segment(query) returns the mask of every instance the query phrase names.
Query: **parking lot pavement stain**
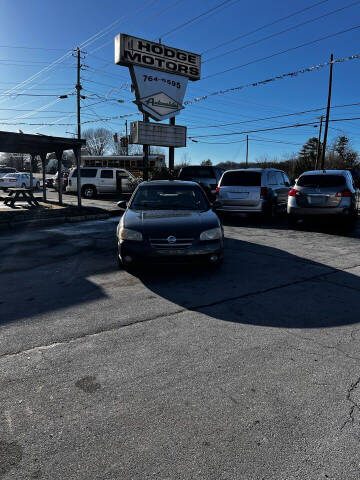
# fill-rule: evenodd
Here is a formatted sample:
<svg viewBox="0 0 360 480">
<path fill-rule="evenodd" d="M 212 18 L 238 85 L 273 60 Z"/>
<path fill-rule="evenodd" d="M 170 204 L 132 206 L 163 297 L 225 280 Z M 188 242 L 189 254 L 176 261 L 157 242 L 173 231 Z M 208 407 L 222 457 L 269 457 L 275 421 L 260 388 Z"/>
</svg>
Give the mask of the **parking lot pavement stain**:
<svg viewBox="0 0 360 480">
<path fill-rule="evenodd" d="M 14 442 L 8 442 L 0 441 L 0 478 L 2 477 L 12 469 L 16 467 L 22 459 L 23 455 L 23 449 L 18 443 Z"/>
<path fill-rule="evenodd" d="M 87 393 L 94 393 L 101 388 L 101 387 L 100 383 L 96 382 L 96 376 L 86 376 L 79 380 L 75 383 L 75 386 Z"/>
</svg>

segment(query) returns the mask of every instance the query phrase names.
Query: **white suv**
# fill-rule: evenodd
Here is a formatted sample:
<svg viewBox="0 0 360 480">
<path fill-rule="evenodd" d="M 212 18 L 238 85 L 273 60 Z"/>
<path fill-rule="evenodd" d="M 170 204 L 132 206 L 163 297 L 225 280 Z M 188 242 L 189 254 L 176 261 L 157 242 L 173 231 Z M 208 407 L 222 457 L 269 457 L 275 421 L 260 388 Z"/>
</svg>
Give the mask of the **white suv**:
<svg viewBox="0 0 360 480">
<path fill-rule="evenodd" d="M 135 187 L 135 177 L 128 171 L 120 168 L 100 167 L 80 167 L 81 187 L 81 193 L 84 198 L 93 198 L 98 194 L 131 193 Z M 77 168 L 72 168 L 69 174 L 66 191 L 70 193 L 77 193 Z"/>
</svg>

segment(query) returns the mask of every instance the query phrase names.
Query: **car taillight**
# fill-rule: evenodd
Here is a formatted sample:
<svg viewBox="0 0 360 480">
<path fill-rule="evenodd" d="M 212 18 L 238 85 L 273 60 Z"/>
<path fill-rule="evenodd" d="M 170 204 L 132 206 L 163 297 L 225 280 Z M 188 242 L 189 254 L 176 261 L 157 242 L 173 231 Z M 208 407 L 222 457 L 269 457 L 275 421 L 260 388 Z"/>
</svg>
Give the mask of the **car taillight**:
<svg viewBox="0 0 360 480">
<path fill-rule="evenodd" d="M 9 179 L 9 182 L 15 182 L 18 180 L 14 179 Z"/>
<path fill-rule="evenodd" d="M 293 197 L 297 195 L 298 193 L 299 195 L 299 191 L 294 188 L 293 188 L 289 191 L 288 196 Z"/>
<path fill-rule="evenodd" d="M 260 198 L 264 198 L 266 195 L 268 190 L 267 187 L 261 187 L 260 194 Z"/>
<path fill-rule="evenodd" d="M 216 193 L 217 195 L 220 191 L 220 187 L 216 187 Z"/>
<path fill-rule="evenodd" d="M 353 194 L 352 193 L 350 190 L 344 190 L 344 191 L 336 193 L 335 197 L 352 197 Z"/>
</svg>

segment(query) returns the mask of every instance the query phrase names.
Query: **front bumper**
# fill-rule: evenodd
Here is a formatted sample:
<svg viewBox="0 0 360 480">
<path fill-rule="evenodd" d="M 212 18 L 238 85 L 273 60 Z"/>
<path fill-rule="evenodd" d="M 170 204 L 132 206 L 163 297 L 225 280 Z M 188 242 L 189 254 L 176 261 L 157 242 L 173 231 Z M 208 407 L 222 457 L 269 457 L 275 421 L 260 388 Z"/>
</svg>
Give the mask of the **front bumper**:
<svg viewBox="0 0 360 480">
<path fill-rule="evenodd" d="M 131 257 L 132 261 L 130 263 L 148 262 L 161 263 L 187 263 L 195 261 L 202 261 L 209 262 L 210 255 L 217 255 L 221 260 L 223 252 L 223 239 L 218 240 L 201 242 L 197 240 L 190 247 L 184 248 L 178 247 L 156 248 L 152 246 L 148 240 L 140 242 L 126 240 L 118 241 L 118 246 L 119 258 L 124 262 L 125 257 Z"/>
</svg>

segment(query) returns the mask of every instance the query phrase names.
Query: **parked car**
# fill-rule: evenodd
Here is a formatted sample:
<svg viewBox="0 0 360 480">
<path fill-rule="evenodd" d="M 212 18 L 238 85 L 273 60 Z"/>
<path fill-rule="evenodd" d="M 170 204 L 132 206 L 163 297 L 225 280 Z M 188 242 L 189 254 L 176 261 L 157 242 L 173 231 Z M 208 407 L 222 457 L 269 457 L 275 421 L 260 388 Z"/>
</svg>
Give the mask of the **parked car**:
<svg viewBox="0 0 360 480">
<path fill-rule="evenodd" d="M 287 211 L 290 221 L 295 220 L 297 218 L 312 215 L 339 215 L 350 219 L 354 217 L 356 213 L 356 203 L 355 190 L 352 176 L 350 172 L 346 170 L 316 170 L 304 172 L 297 180 L 295 187 L 290 190 L 288 198 Z"/>
<path fill-rule="evenodd" d="M 66 191 L 66 186 L 67 188 L 68 182 L 69 172 L 65 171 L 63 172 L 62 173 L 62 185 L 63 183 L 62 191 Z M 57 191 L 59 190 L 59 186 L 58 173 L 56 173 L 53 178 L 53 188 Z"/>
<path fill-rule="evenodd" d="M 12 167 L 2 166 L 0 166 L 0 178 L 1 178 L 9 173 L 16 173 L 17 171 L 17 169 Z"/>
<path fill-rule="evenodd" d="M 0 189 L 15 188 L 30 188 L 30 174 L 28 173 L 14 172 L 16 173 L 9 173 L 4 176 L 0 179 Z M 33 187 L 39 190 L 40 188 L 40 182 L 37 178 L 33 178 Z"/>
<path fill-rule="evenodd" d="M 179 173 L 179 179 L 185 181 L 192 181 L 196 182 L 202 186 L 209 199 L 212 200 L 215 198 L 216 188 L 221 177 L 225 170 L 219 167 L 207 166 L 186 166 L 181 169 Z"/>
<path fill-rule="evenodd" d="M 131 193 L 134 189 L 136 178 L 128 171 L 123 169 L 106 167 L 80 167 L 81 185 L 81 194 L 86 198 L 93 198 L 98 194 Z M 65 191 L 74 193 L 77 192 L 77 168 L 72 168 L 69 174 L 68 185 Z"/>
<path fill-rule="evenodd" d="M 119 207 L 125 210 L 117 229 L 118 255 L 119 261 L 127 266 L 146 261 L 165 262 L 201 260 L 215 265 L 221 262 L 223 253 L 223 229 L 220 221 L 203 190 L 197 183 L 174 180 L 143 182 L 138 186 L 129 203 L 123 202 L 118 203 Z"/>
<path fill-rule="evenodd" d="M 262 213 L 271 216 L 281 208 L 285 209 L 290 188 L 290 181 L 284 172 L 280 170 L 270 168 L 264 169 L 250 168 L 248 169 L 227 170 L 222 176 L 216 191 L 216 201 L 214 205 L 217 212 L 234 214 L 241 213 Z"/>
<path fill-rule="evenodd" d="M 45 182 L 46 187 L 49 188 L 55 188 L 55 183 L 54 185 L 55 177 L 48 177 Z"/>
</svg>

